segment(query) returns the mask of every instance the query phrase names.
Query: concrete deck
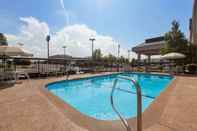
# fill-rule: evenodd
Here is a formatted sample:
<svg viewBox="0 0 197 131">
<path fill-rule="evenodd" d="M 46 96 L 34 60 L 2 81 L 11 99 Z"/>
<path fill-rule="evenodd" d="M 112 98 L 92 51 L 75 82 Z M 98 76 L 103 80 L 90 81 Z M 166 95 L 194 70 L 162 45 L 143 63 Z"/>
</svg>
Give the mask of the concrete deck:
<svg viewBox="0 0 197 131">
<path fill-rule="evenodd" d="M 22 82 L 22 84 L 16 84 L 14 87 L 0 90 L 0 131 L 107 131 L 111 130 L 116 131 L 123 131 L 125 130 L 122 126 L 119 121 L 98 121 L 94 119 L 88 118 L 85 117 L 49 93 L 43 90 L 43 86 L 50 82 L 66 79 L 63 76 L 58 78 L 51 78 L 47 79 L 31 80 L 31 85 L 27 80 Z M 191 77 L 177 76 L 170 86 L 157 98 L 143 114 L 143 127 L 145 131 L 197 131 L 197 77 Z M 73 76 L 72 75 L 71 79 L 75 78 L 91 76 L 90 74 L 85 74 L 87 75 Z M 135 124 L 135 119 L 131 119 L 128 124 L 132 125 Z"/>
</svg>

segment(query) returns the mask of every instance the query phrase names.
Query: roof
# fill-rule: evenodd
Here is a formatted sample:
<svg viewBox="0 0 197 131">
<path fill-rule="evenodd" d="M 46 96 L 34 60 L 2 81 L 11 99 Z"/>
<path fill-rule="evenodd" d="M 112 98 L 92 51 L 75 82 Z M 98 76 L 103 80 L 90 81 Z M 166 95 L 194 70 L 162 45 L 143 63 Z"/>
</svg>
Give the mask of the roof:
<svg viewBox="0 0 197 131">
<path fill-rule="evenodd" d="M 30 53 L 30 52 L 23 49 L 19 47 L 15 46 L 0 46 L 0 55 L 13 56 L 32 56 L 34 55 Z"/>
<path fill-rule="evenodd" d="M 155 37 L 157 38 L 153 38 L 145 40 L 145 42 L 138 45 L 132 48 L 132 52 L 133 50 L 134 52 L 143 54 L 148 55 L 150 54 L 155 55 L 159 55 L 160 53 L 161 48 L 163 48 L 165 44 L 164 38 L 162 37 Z"/>
<path fill-rule="evenodd" d="M 49 59 L 64 59 L 78 61 L 85 61 L 89 60 L 89 58 L 75 57 L 74 57 L 67 55 L 58 54 L 56 55 L 50 56 Z"/>
<path fill-rule="evenodd" d="M 50 59 L 61 59 L 68 58 L 72 58 L 72 57 L 68 55 L 64 55 L 58 54 L 57 55 L 49 56 Z"/>
<path fill-rule="evenodd" d="M 158 37 L 156 37 L 147 39 L 146 38 L 145 43 L 150 43 L 155 42 L 164 41 L 164 37 L 162 36 Z"/>
<path fill-rule="evenodd" d="M 155 46 L 162 45 L 166 42 L 164 41 L 160 41 L 158 42 L 146 43 L 142 43 L 132 48 L 137 48 L 146 47 Z"/>
</svg>

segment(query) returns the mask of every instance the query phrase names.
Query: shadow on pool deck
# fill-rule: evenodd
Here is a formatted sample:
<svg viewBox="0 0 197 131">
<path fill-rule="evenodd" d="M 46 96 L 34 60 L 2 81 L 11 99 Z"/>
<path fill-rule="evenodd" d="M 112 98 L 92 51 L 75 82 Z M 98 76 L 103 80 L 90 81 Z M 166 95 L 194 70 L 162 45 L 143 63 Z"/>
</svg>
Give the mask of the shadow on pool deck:
<svg viewBox="0 0 197 131">
<path fill-rule="evenodd" d="M 121 131 L 125 130 L 122 126 L 119 121 L 111 122 L 102 122 L 98 125 L 93 122 L 95 121 L 88 121 L 88 117 L 85 121 L 83 117 L 78 117 L 78 113 L 74 112 L 76 115 L 72 117 L 72 112 L 68 112 L 71 110 L 69 106 L 67 110 L 65 107 L 66 104 L 57 99 L 46 92 L 41 90 L 44 85 L 51 82 L 64 79 L 64 77 L 59 78 L 53 78 L 37 80 L 32 80 L 33 87 L 32 89 L 26 80 L 22 84 L 18 84 L 11 88 L 0 90 L 0 131 L 66 131 L 108 131 L 112 130 Z M 143 124 L 146 131 L 197 131 L 197 77 L 191 77 L 177 76 L 169 88 L 160 95 L 143 114 Z M 90 76 L 88 75 L 81 75 L 79 76 L 72 76 L 72 78 Z M 135 123 L 131 119 L 130 124 Z M 106 123 L 103 126 L 102 123 Z M 61 105 L 64 104 L 64 107 Z"/>
</svg>

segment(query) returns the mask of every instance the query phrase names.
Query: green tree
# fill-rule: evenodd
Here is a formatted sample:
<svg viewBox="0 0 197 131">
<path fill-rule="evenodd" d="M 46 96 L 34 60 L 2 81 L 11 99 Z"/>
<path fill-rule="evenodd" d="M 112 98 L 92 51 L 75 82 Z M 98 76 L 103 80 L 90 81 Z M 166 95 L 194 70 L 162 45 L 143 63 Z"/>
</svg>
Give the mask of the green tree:
<svg viewBox="0 0 197 131">
<path fill-rule="evenodd" d="M 0 33 L 0 46 L 7 45 L 8 45 L 6 35 L 5 37 L 3 33 Z"/>
<path fill-rule="evenodd" d="M 172 23 L 172 26 L 170 31 L 166 33 L 164 38 L 166 42 L 165 47 L 161 49 L 161 54 L 164 54 L 162 55 L 172 52 L 177 52 L 182 53 L 186 55 L 190 52 L 189 51 L 188 41 L 185 36 L 184 33 L 183 34 L 179 28 L 180 26 L 178 22 L 174 20 Z"/>
<path fill-rule="evenodd" d="M 93 60 L 100 61 L 102 60 L 102 53 L 100 49 L 96 49 L 93 53 Z"/>
<path fill-rule="evenodd" d="M 107 62 L 105 63 L 110 63 L 111 64 L 116 62 L 117 58 L 111 54 L 108 55 L 103 57 L 103 61 Z"/>
<path fill-rule="evenodd" d="M 137 61 L 134 57 L 131 62 L 132 66 L 133 66 L 137 65 Z"/>
<path fill-rule="evenodd" d="M 122 56 L 119 58 L 119 63 L 122 64 L 128 64 L 129 62 L 130 61 L 126 58 Z"/>
<path fill-rule="evenodd" d="M 111 54 L 109 54 L 108 57 L 108 61 L 111 63 L 115 63 L 117 59 L 116 58 L 116 57 Z"/>
</svg>

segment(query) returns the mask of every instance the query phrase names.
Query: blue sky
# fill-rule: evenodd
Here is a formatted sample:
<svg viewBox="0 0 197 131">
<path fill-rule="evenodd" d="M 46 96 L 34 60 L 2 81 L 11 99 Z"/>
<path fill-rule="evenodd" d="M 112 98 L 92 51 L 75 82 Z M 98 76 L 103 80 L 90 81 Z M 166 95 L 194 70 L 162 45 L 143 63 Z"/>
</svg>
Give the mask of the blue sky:
<svg viewBox="0 0 197 131">
<path fill-rule="evenodd" d="M 22 17 L 33 17 L 37 19 L 41 22 L 45 22 L 48 26 L 50 28 L 50 32 L 57 32 L 66 26 L 78 24 L 79 25 L 85 25 L 89 28 L 104 36 L 109 36 L 116 40 L 120 42 L 122 47 L 126 48 L 134 46 L 136 44 L 142 42 L 146 38 L 162 35 L 170 29 L 170 24 L 174 18 L 180 22 L 182 31 L 188 36 L 188 27 L 189 19 L 192 14 L 192 0 L 63 0 L 65 10 L 62 5 L 60 0 L 1 0 L 0 9 L 0 32 L 8 34 L 18 35 L 21 31 L 21 27 L 25 24 L 19 19 Z"/>
</svg>

